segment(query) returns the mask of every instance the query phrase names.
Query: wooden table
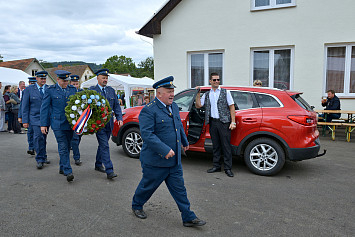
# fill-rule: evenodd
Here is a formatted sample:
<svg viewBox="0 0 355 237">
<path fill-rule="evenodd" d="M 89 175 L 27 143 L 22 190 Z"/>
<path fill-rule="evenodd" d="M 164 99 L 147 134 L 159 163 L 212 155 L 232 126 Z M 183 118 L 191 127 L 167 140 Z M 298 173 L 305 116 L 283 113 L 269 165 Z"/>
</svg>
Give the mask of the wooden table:
<svg viewBox="0 0 355 237">
<path fill-rule="evenodd" d="M 355 111 L 345 110 L 313 110 L 317 113 L 320 114 L 324 114 L 324 120 L 326 121 L 327 115 L 327 114 L 334 113 L 347 114 L 348 116 L 348 118 L 347 122 L 337 122 L 339 121 L 329 122 L 318 122 L 318 124 L 323 126 L 322 133 L 324 136 L 325 134 L 326 128 L 327 126 L 329 127 L 331 131 L 332 131 L 332 139 L 335 140 L 335 130 L 336 126 L 341 125 L 346 126 L 347 140 L 349 142 L 350 142 L 350 138 L 351 132 L 353 132 L 355 129 Z M 333 127 L 330 127 L 328 126 L 332 126 Z"/>
</svg>

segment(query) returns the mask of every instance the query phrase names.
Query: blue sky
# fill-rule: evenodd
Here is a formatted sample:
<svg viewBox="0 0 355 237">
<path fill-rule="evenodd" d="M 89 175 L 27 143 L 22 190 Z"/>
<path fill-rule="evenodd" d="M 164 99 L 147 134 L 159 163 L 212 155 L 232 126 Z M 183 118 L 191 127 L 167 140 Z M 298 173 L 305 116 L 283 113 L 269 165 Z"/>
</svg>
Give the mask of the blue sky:
<svg viewBox="0 0 355 237">
<path fill-rule="evenodd" d="M 98 63 L 103 63 L 112 55 L 124 55 L 132 58 L 137 63 L 149 56 L 153 56 L 152 39 L 135 34 L 167 0 L 104 0 L 100 1 L 80 0 L 59 0 L 55 1 L 43 0 L 0 0 L 0 10 L 1 14 L 0 25 L 0 54 L 4 57 L 4 61 L 36 57 L 39 60 L 50 61 L 82 61 Z"/>
</svg>

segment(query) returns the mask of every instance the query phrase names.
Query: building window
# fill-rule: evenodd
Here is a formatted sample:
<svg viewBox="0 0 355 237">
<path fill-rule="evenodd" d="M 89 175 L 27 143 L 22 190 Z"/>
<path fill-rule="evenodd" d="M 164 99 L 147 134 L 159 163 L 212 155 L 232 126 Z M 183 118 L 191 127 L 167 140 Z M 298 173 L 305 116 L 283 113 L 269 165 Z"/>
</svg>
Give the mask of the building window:
<svg viewBox="0 0 355 237">
<path fill-rule="evenodd" d="M 251 10 L 261 10 L 279 8 L 296 6 L 296 0 L 252 0 L 251 3 Z"/>
<path fill-rule="evenodd" d="M 38 69 L 33 69 L 32 72 L 32 76 L 35 76 L 36 72 L 37 74 Z"/>
<path fill-rule="evenodd" d="M 224 56 L 222 52 L 210 52 L 206 53 L 203 52 L 199 53 L 189 53 L 189 77 L 190 87 L 209 85 L 209 75 L 214 72 L 219 74 L 221 81 L 221 85 L 223 82 L 223 66 L 224 62 L 223 57 Z"/>
<path fill-rule="evenodd" d="M 252 50 L 252 77 L 251 86 L 255 80 L 260 80 L 263 87 L 271 87 L 281 89 L 292 89 L 293 61 L 293 48 L 277 48 L 273 49 L 262 49 Z"/>
<path fill-rule="evenodd" d="M 343 96 L 355 96 L 355 44 L 350 45 L 328 46 L 326 48 L 326 60 L 325 85 L 324 96 L 326 93 L 326 91 L 331 89 Z"/>
</svg>

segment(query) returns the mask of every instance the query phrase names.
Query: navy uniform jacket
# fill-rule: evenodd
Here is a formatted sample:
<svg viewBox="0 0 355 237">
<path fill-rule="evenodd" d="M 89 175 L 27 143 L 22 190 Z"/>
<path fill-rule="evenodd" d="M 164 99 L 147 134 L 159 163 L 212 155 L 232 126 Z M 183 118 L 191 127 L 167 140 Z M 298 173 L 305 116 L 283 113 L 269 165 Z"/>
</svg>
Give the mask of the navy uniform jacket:
<svg viewBox="0 0 355 237">
<path fill-rule="evenodd" d="M 143 165 L 145 164 L 158 167 L 171 167 L 178 164 L 181 164 L 181 143 L 184 147 L 188 146 L 188 141 L 180 118 L 179 109 L 176 103 L 172 102 L 172 116 L 164 106 L 156 97 L 152 102 L 148 103 L 142 110 L 139 116 L 139 122 L 140 130 L 143 141 L 143 146 L 140 155 L 140 159 Z M 164 158 L 169 152 L 171 148 L 176 155 L 168 159 Z"/>
<path fill-rule="evenodd" d="M 40 126 L 40 111 L 42 103 L 43 97 L 38 89 L 36 84 L 35 84 L 27 86 L 23 92 L 23 93 L 21 105 L 22 115 L 22 123 L 28 123 L 31 125 Z M 48 86 L 44 85 L 45 89 L 45 93 L 48 88 Z"/>
<path fill-rule="evenodd" d="M 41 121 L 40 122 L 40 126 L 45 127 L 51 126 L 53 130 L 71 130 L 71 126 L 68 121 L 65 115 L 65 108 L 69 100 L 69 96 L 75 94 L 77 90 L 74 86 L 68 85 L 64 92 L 59 86 L 58 84 L 54 84 L 56 85 L 49 86 L 45 92 L 40 114 Z"/>
<path fill-rule="evenodd" d="M 106 98 L 109 102 L 111 108 L 117 120 L 122 120 L 122 113 L 120 105 L 118 101 L 118 99 L 114 89 L 112 87 L 108 86 L 106 86 L 105 89 L 106 94 Z M 101 94 L 103 96 L 102 92 L 99 86 L 97 85 L 89 88 L 90 90 L 94 90 Z M 108 127 L 109 125 L 109 129 L 113 130 L 113 117 L 111 117 L 110 122 L 104 127 Z"/>
</svg>

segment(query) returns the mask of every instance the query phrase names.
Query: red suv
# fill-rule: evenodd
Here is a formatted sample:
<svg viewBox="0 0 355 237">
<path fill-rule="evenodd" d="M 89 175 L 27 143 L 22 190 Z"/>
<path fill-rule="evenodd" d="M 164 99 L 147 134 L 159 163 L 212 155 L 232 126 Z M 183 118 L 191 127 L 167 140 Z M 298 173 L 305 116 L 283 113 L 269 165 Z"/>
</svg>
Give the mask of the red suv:
<svg viewBox="0 0 355 237">
<path fill-rule="evenodd" d="M 285 160 L 298 161 L 317 157 L 325 154 L 318 155 L 320 148 L 319 135 L 317 124 L 316 114 L 311 106 L 301 97 L 301 93 L 291 91 L 258 87 L 242 87 L 220 86 L 230 91 L 235 103 L 237 128 L 232 131 L 231 142 L 233 155 L 242 156 L 251 172 L 261 175 L 273 175 L 279 172 L 284 165 Z M 187 89 L 175 95 L 174 102 L 179 106 L 181 119 L 189 142 L 191 151 L 206 152 L 212 152 L 212 143 L 209 131 L 209 125 L 204 125 L 205 108 L 196 109 L 194 101 L 197 91 L 193 89 Z M 117 145 L 122 145 L 126 154 L 131 157 L 138 158 L 140 153 L 143 141 L 140 135 L 138 116 L 142 108 L 141 106 L 123 110 L 123 124 L 120 128 L 115 121 L 112 139 Z M 211 88 L 207 87 L 201 87 L 201 95 Z"/>
</svg>

